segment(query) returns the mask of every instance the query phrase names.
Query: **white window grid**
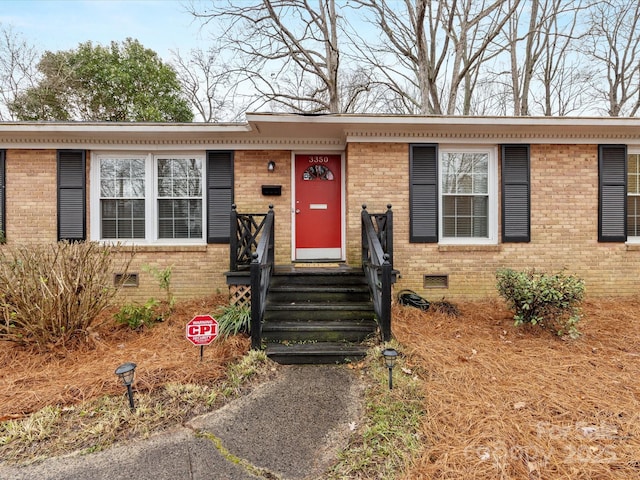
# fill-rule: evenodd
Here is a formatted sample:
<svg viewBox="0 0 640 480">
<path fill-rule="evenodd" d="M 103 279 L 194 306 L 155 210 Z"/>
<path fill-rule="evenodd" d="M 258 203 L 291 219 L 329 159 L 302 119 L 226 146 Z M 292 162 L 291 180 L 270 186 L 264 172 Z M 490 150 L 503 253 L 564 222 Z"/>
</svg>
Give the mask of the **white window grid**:
<svg viewBox="0 0 640 480">
<path fill-rule="evenodd" d="M 166 244 L 175 245 L 204 244 L 206 240 L 206 189 L 204 183 L 206 176 L 205 153 L 189 154 L 182 153 L 96 152 L 92 155 L 91 166 L 91 190 L 90 205 L 92 214 L 90 221 L 90 235 L 92 241 L 115 242 L 126 244 Z M 120 160 L 135 159 L 144 161 L 144 169 L 145 229 L 145 238 L 122 239 L 102 238 L 102 212 L 101 200 L 108 197 L 102 197 L 100 167 L 101 161 L 107 159 Z M 166 199 L 180 199 L 186 198 L 200 200 L 200 235 L 196 238 L 160 238 L 159 229 L 159 200 Z M 200 196 L 193 196 L 172 197 L 166 196 L 160 197 L 158 190 L 158 161 L 161 159 L 196 160 L 201 167 L 201 175 L 199 181 Z"/>
<path fill-rule="evenodd" d="M 640 243 L 640 152 L 629 151 L 627 155 L 627 234 L 628 240 L 634 243 Z"/>
<path fill-rule="evenodd" d="M 470 147 L 441 146 L 439 150 L 439 179 L 439 243 L 444 244 L 478 245 L 497 244 L 498 228 L 497 216 L 498 212 L 498 173 L 497 162 L 498 156 L 496 147 Z M 487 203 L 486 212 L 486 221 L 478 215 L 477 211 L 471 213 L 469 220 L 472 224 L 475 217 L 476 225 L 482 225 L 483 236 L 445 236 L 445 201 L 446 197 L 455 197 L 459 198 L 470 197 L 478 199 L 485 198 Z M 466 185 L 449 184 L 449 192 L 444 192 L 445 178 L 447 172 L 444 167 L 444 159 L 448 157 L 454 158 L 458 155 L 475 155 L 486 158 L 487 164 L 486 172 L 470 171 L 467 176 Z M 474 208 L 475 199 L 469 203 Z"/>
</svg>

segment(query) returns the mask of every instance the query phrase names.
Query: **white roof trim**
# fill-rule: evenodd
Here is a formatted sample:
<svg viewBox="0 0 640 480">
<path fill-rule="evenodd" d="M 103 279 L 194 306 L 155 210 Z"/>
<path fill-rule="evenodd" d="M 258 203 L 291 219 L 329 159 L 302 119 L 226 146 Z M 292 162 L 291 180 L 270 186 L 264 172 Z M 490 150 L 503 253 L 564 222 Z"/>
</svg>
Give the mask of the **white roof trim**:
<svg viewBox="0 0 640 480">
<path fill-rule="evenodd" d="M 0 148 L 54 148 L 117 149 L 147 148 L 157 150 L 175 148 L 184 150 L 221 149 L 308 149 L 315 150 L 344 148 L 348 142 L 459 143 L 494 144 L 499 143 L 590 143 L 621 143 L 640 146 L 640 118 L 596 117 L 469 117 L 389 115 L 308 115 L 253 113 L 247 115 L 247 123 L 180 123 L 36 122 L 0 122 Z"/>
</svg>

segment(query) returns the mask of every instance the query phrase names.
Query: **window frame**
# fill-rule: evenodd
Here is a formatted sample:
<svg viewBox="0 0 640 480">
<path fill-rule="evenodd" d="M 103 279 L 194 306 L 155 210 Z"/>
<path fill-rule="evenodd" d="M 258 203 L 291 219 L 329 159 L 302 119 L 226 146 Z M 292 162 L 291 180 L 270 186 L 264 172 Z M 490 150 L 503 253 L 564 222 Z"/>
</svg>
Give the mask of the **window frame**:
<svg viewBox="0 0 640 480">
<path fill-rule="evenodd" d="M 119 243 L 133 245 L 203 245 L 207 243 L 207 194 L 206 190 L 207 168 L 207 154 L 203 151 L 189 153 L 170 151 L 149 152 L 145 151 L 101 151 L 91 153 L 91 224 L 91 240 L 106 243 Z M 128 238 L 118 239 L 102 238 L 102 223 L 100 162 L 104 159 L 143 159 L 145 167 L 145 238 L 136 239 Z M 201 235 L 197 238 L 159 238 L 159 211 L 158 202 L 159 198 L 158 185 L 158 159 L 199 159 L 202 171 L 200 180 L 201 190 Z"/>
<path fill-rule="evenodd" d="M 625 204 L 628 205 L 628 200 L 631 195 L 628 187 L 629 183 L 629 157 L 632 155 L 638 155 L 640 158 L 640 146 L 632 146 L 627 146 L 626 159 L 627 170 L 625 176 L 625 181 L 627 185 L 625 196 Z M 627 232 L 626 243 L 631 244 L 640 244 L 640 235 L 633 236 L 628 234 L 628 224 L 629 212 L 625 210 L 625 234 Z M 632 195 L 636 197 L 640 197 L 640 191 L 639 193 Z M 640 182 L 640 168 L 638 174 Z"/>
<path fill-rule="evenodd" d="M 498 205 L 499 201 L 498 194 L 498 146 L 448 145 L 440 145 L 437 152 L 438 170 L 438 243 L 442 245 L 498 245 Z M 488 203 L 487 214 L 487 237 L 448 237 L 444 235 L 444 216 L 443 199 L 445 195 L 442 188 L 444 172 L 443 163 L 444 154 L 473 153 L 487 154 L 488 158 L 487 175 L 487 199 Z"/>
</svg>

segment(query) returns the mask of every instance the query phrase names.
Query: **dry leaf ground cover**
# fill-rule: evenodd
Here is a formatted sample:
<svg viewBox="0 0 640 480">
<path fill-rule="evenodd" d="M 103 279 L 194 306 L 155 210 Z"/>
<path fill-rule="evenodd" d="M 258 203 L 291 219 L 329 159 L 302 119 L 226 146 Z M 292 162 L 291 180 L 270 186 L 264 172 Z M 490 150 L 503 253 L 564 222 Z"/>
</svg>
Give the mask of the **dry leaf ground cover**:
<svg viewBox="0 0 640 480">
<path fill-rule="evenodd" d="M 406 307 L 396 308 L 394 334 L 403 346 L 406 362 L 424 378 L 425 415 L 421 433 L 424 449 L 402 476 L 409 479 L 640 479 L 640 301 L 611 299 L 586 302 L 583 306 L 584 318 L 579 326 L 583 334 L 579 339 L 565 341 L 537 328 L 514 328 L 511 315 L 500 302 L 459 304 L 462 316 L 452 317 L 432 312 L 423 314 Z"/>
<path fill-rule="evenodd" d="M 396 473 L 400 479 L 640 479 L 640 345 L 637 314 L 640 304 L 639 300 L 609 300 L 587 301 L 583 307 L 582 336 L 575 340 L 561 340 L 537 328 L 514 328 L 511 314 L 500 301 L 457 304 L 462 315 L 455 317 L 432 311 L 424 313 L 409 307 L 394 306 L 394 331 L 402 356 L 394 374 L 401 386 L 403 375 L 421 380 L 422 392 L 406 401 L 421 399 L 425 412 L 418 436 L 420 451 Z M 82 349 L 41 355 L 6 344 L 0 345 L 0 416 L 4 420 L 23 417 L 48 405 L 73 405 L 109 394 L 126 411 L 126 399 L 113 371 L 124 360 L 138 363 L 135 388 L 139 399 L 147 392 L 159 392 L 173 382 L 209 385 L 228 375 L 228 365 L 248 351 L 248 341 L 239 336 L 206 348 L 204 363 L 198 361 L 198 350 L 184 339 L 184 325 L 193 315 L 212 311 L 226 299 L 215 297 L 179 304 L 170 320 L 138 333 L 108 322 L 93 334 L 90 342 Z M 351 472 L 343 478 L 382 478 L 353 464 L 342 469 Z M 384 419 L 377 419 L 376 428 L 381 428 Z M 355 438 L 352 447 L 363 443 Z"/>
<path fill-rule="evenodd" d="M 217 341 L 206 347 L 202 363 L 199 359 L 199 349 L 185 339 L 186 323 L 197 314 L 212 313 L 227 301 L 226 297 L 218 295 L 187 302 L 179 302 L 168 319 L 149 328 L 134 331 L 124 325 L 117 324 L 113 319 L 113 312 L 105 312 L 100 326 L 91 333 L 86 343 L 76 349 L 63 350 L 59 349 L 43 354 L 16 346 L 8 342 L 0 342 L 0 421 L 19 418 L 49 405 L 65 406 L 79 403 L 102 395 L 123 394 L 124 388 L 114 373 L 116 366 L 131 360 L 138 365 L 135 375 L 135 392 L 149 392 L 171 382 L 190 383 L 211 383 L 222 377 L 229 362 L 242 356 L 248 349 L 248 340 L 241 337 L 234 337 L 222 342 Z"/>
</svg>

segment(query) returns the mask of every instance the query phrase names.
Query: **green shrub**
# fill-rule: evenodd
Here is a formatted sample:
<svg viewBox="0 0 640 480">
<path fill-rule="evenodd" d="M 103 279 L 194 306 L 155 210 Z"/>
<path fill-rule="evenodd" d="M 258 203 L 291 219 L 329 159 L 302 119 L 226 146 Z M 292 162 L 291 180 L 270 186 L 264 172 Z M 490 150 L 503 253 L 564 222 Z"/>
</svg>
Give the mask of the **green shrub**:
<svg viewBox="0 0 640 480">
<path fill-rule="evenodd" d="M 581 317 L 580 304 L 584 296 L 584 281 L 574 276 L 560 273 L 550 275 L 542 273 L 537 273 L 533 270 L 520 272 L 509 269 L 502 269 L 497 272 L 497 288 L 500 295 L 506 300 L 509 307 L 515 311 L 514 319 L 517 326 L 527 323 L 540 325 L 552 331 L 560 336 L 567 335 L 574 337 L 579 335 L 577 324 Z"/>
<path fill-rule="evenodd" d="M 148 265 L 143 265 L 142 269 L 146 272 L 151 274 L 158 282 L 160 289 L 165 291 L 167 305 L 171 311 L 175 305 L 175 298 L 172 292 L 171 285 L 172 270 L 172 266 L 167 267 L 163 269 Z"/>
<path fill-rule="evenodd" d="M 98 314 L 111 303 L 119 288 L 114 283 L 113 272 L 126 273 L 134 253 L 119 255 L 119 246 L 105 246 L 92 242 L 60 242 L 53 244 L 15 246 L 5 245 L 0 249 L 0 339 L 27 345 L 35 345 L 42 351 L 56 345 L 67 345 L 73 340 L 86 338 Z"/>
<path fill-rule="evenodd" d="M 134 304 L 126 304 L 122 306 L 118 312 L 114 314 L 114 318 L 118 323 L 127 325 L 132 329 L 137 329 L 143 326 L 150 326 L 155 323 L 163 320 L 163 315 L 159 312 L 157 308 L 159 304 L 155 299 L 151 298 L 142 305 Z"/>
<path fill-rule="evenodd" d="M 230 305 L 230 306 L 223 307 L 216 318 L 218 323 L 218 331 L 219 335 L 226 337 L 239 334 L 240 333 L 249 333 L 250 329 L 251 311 L 249 306 Z"/>
</svg>

